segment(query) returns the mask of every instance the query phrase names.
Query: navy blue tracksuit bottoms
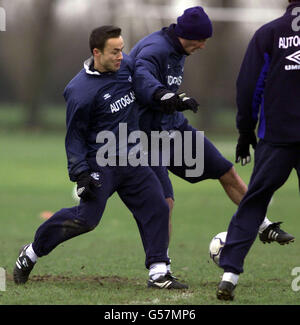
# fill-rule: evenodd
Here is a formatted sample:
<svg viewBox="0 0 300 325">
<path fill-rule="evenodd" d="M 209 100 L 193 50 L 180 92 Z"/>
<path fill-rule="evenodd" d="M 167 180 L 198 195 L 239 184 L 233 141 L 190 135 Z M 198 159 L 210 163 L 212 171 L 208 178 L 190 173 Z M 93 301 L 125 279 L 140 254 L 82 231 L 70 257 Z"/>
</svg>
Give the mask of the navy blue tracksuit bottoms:
<svg viewBox="0 0 300 325">
<path fill-rule="evenodd" d="M 33 244 L 33 248 L 36 254 L 40 257 L 48 254 L 58 245 L 62 242 L 86 232 L 90 231 L 97 226 L 103 214 L 107 200 L 116 191 L 119 196 L 132 213 L 137 223 L 146 256 L 145 264 L 148 269 L 152 263 L 159 262 L 166 262 L 168 265 L 170 261 L 167 255 L 168 243 L 169 239 L 168 232 L 169 209 L 167 204 L 159 181 L 156 176 L 150 168 L 141 166 L 135 167 L 128 166 L 124 167 L 109 167 L 111 166 L 97 168 L 96 163 L 92 171 L 98 171 L 102 182 L 102 186 L 95 189 L 96 199 L 85 201 L 81 200 L 79 205 L 74 207 L 61 209 L 39 227 L 36 232 Z"/>
<path fill-rule="evenodd" d="M 239 274 L 243 272 L 243 268 L 244 260 L 257 235 L 259 227 L 263 221 L 265 217 L 269 203 L 275 191 L 279 189 L 287 180 L 292 170 L 295 168 L 297 172 L 299 181 L 300 181 L 300 144 L 288 145 L 276 145 L 260 140 L 255 151 L 255 158 L 254 167 L 247 192 L 240 204 L 236 213 L 232 218 L 228 228 L 226 243 L 221 253 L 219 265 L 227 272 Z"/>
</svg>

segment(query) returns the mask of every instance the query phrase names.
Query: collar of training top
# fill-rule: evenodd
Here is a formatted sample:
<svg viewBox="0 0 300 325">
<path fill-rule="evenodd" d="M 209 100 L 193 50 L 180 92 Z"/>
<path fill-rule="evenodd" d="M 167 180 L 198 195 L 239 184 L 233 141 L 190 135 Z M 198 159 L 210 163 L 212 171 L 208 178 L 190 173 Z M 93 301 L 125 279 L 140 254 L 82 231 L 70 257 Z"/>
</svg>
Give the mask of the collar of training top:
<svg viewBox="0 0 300 325">
<path fill-rule="evenodd" d="M 101 73 L 97 70 L 94 69 L 94 60 L 92 56 L 91 57 L 84 61 L 84 68 L 87 74 L 94 75 L 101 75 Z"/>
<path fill-rule="evenodd" d="M 116 73 L 112 71 L 102 72 L 99 71 L 94 68 L 94 59 L 92 55 L 91 57 L 84 61 L 84 68 L 87 74 L 97 76 L 109 75 L 114 74 Z"/>
<path fill-rule="evenodd" d="M 184 49 L 176 34 L 174 29 L 175 29 L 176 24 L 171 24 L 169 27 L 165 28 L 165 31 L 167 35 L 168 35 L 172 42 L 175 49 L 179 54 L 184 55 L 189 55 Z"/>
</svg>

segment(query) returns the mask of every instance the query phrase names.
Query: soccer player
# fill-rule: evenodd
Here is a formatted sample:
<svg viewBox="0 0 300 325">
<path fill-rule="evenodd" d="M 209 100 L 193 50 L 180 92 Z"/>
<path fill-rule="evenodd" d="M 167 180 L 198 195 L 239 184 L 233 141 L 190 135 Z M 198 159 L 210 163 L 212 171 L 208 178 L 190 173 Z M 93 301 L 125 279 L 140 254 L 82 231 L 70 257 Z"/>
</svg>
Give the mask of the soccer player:
<svg viewBox="0 0 300 325">
<path fill-rule="evenodd" d="M 59 244 L 74 237 L 93 230 L 98 224 L 104 211 L 107 200 L 115 191 L 132 213 L 137 223 L 146 255 L 145 264 L 149 272 L 148 287 L 172 289 L 183 289 L 188 287 L 179 282 L 167 272 L 167 265 L 170 261 L 167 255 L 168 243 L 168 206 L 164 198 L 161 186 L 152 170 L 146 166 L 122 166 L 118 162 L 126 156 L 132 145 L 128 144 L 127 150 L 118 142 L 117 151 L 107 153 L 112 159 L 116 158 L 117 164 L 101 167 L 98 163 L 97 153 L 104 144 L 97 140 L 98 135 L 102 132 L 112 132 L 117 142 L 120 123 L 126 123 L 128 132 L 138 130 L 138 108 L 132 86 L 132 68 L 131 59 L 122 52 L 124 44 L 120 28 L 112 26 L 104 26 L 94 29 L 90 36 L 90 49 L 93 56 L 84 63 L 84 67 L 69 83 L 65 88 L 64 95 L 67 106 L 67 131 L 65 141 L 66 152 L 68 161 L 68 170 L 71 181 L 77 182 L 77 192 L 81 200 L 78 206 L 62 209 L 57 212 L 37 229 L 33 242 L 22 247 L 16 262 L 13 274 L 15 283 L 20 284 L 26 283 L 37 259 L 48 254 Z"/>
<path fill-rule="evenodd" d="M 300 93 L 299 89 L 300 81 L 300 67 L 299 52 L 300 40 L 299 36 L 300 24 L 300 1 L 290 1 L 285 14 L 279 18 L 266 24 L 256 31 L 247 49 L 240 71 L 237 82 L 237 126 L 241 136 L 245 142 L 256 141 L 255 129 L 259 119 L 258 133 L 259 141 L 256 148 L 254 167 L 247 192 L 240 204 L 229 225 L 226 243 L 221 253 L 219 265 L 224 269 L 223 277 L 217 289 L 217 297 L 222 300 L 232 300 L 234 296 L 234 289 L 238 281 L 239 274 L 243 272 L 244 260 L 256 237 L 259 227 L 265 215 L 272 196 L 287 180 L 292 170 L 296 169 L 300 182 Z"/>
<path fill-rule="evenodd" d="M 196 153 L 196 136 L 197 130 L 190 125 L 182 112 L 186 110 L 198 111 L 198 104 L 195 99 L 181 96 L 177 92 L 182 82 L 185 59 L 197 51 L 205 48 L 206 42 L 212 35 L 212 23 L 202 7 L 197 6 L 185 10 L 182 16 L 177 18 L 177 24 L 173 24 L 149 35 L 138 42 L 131 51 L 130 56 L 135 60 L 135 89 L 137 100 L 141 102 L 140 119 L 140 128 L 149 134 L 154 130 L 164 130 L 170 132 L 171 138 L 174 130 L 183 134 L 186 130 L 192 132 L 193 137 L 192 144 L 192 152 Z M 186 176 L 186 171 L 191 168 L 183 163 L 180 167 L 175 165 L 174 146 L 168 166 L 152 166 L 162 185 L 165 197 L 170 207 L 170 221 L 174 202 L 174 197 L 172 185 L 168 175 L 168 170 L 190 183 L 194 183 L 209 179 L 218 179 L 229 198 L 238 206 L 247 190 L 247 186 L 236 172 L 232 163 L 223 157 L 209 139 L 205 137 L 204 142 L 204 171 L 202 175 L 197 177 Z M 294 237 L 280 229 L 279 223 L 272 223 L 265 217 L 260 224 L 260 239 L 264 242 L 276 241 L 281 244 L 287 243 Z M 242 164 L 246 164 L 249 154 L 249 144 L 255 145 L 253 138 L 241 136 L 237 149 L 237 161 L 242 160 Z"/>
</svg>

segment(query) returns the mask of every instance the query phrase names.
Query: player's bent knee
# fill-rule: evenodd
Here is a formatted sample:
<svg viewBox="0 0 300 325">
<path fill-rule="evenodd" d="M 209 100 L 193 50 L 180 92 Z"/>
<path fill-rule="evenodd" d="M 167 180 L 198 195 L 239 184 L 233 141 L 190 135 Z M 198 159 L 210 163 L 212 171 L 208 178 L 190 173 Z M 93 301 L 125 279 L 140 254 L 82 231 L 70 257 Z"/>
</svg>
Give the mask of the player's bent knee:
<svg viewBox="0 0 300 325">
<path fill-rule="evenodd" d="M 63 236 L 66 238 L 71 238 L 79 235 L 93 230 L 97 225 L 91 225 L 84 223 L 83 223 L 77 219 L 73 219 L 71 220 L 67 220 L 63 223 L 62 228 Z"/>
</svg>

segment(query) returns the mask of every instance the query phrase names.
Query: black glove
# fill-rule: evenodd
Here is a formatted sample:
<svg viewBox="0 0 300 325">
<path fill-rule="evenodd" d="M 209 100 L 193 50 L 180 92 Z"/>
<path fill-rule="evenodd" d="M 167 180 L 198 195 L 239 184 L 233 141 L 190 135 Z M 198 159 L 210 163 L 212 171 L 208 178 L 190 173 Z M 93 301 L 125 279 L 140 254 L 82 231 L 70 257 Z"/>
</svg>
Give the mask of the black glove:
<svg viewBox="0 0 300 325">
<path fill-rule="evenodd" d="M 243 166 L 250 162 L 251 160 L 250 149 L 250 145 L 252 145 L 253 149 L 255 149 L 257 144 L 257 141 L 256 136 L 254 131 L 240 131 L 240 134 L 236 148 L 236 158 L 235 162 L 237 163 L 241 161 L 241 165 Z"/>
<path fill-rule="evenodd" d="M 90 200 L 95 198 L 96 196 L 94 192 L 94 187 L 100 187 L 101 185 L 100 176 L 98 172 L 96 172 L 92 173 L 87 171 L 80 174 L 77 179 L 77 194 L 81 199 L 86 200 Z"/>
<path fill-rule="evenodd" d="M 197 113 L 199 106 L 198 102 L 194 99 L 190 97 L 186 97 L 185 95 L 187 94 L 183 93 L 179 95 L 179 97 L 181 100 L 181 104 L 177 109 L 177 111 L 179 111 L 191 110 L 195 113 Z"/>
<path fill-rule="evenodd" d="M 175 93 L 168 90 L 164 88 L 162 88 L 155 92 L 154 97 L 155 100 L 159 101 L 162 112 L 166 114 L 171 114 L 175 112 L 180 105 L 182 105 L 182 101 L 179 96 Z"/>
</svg>

